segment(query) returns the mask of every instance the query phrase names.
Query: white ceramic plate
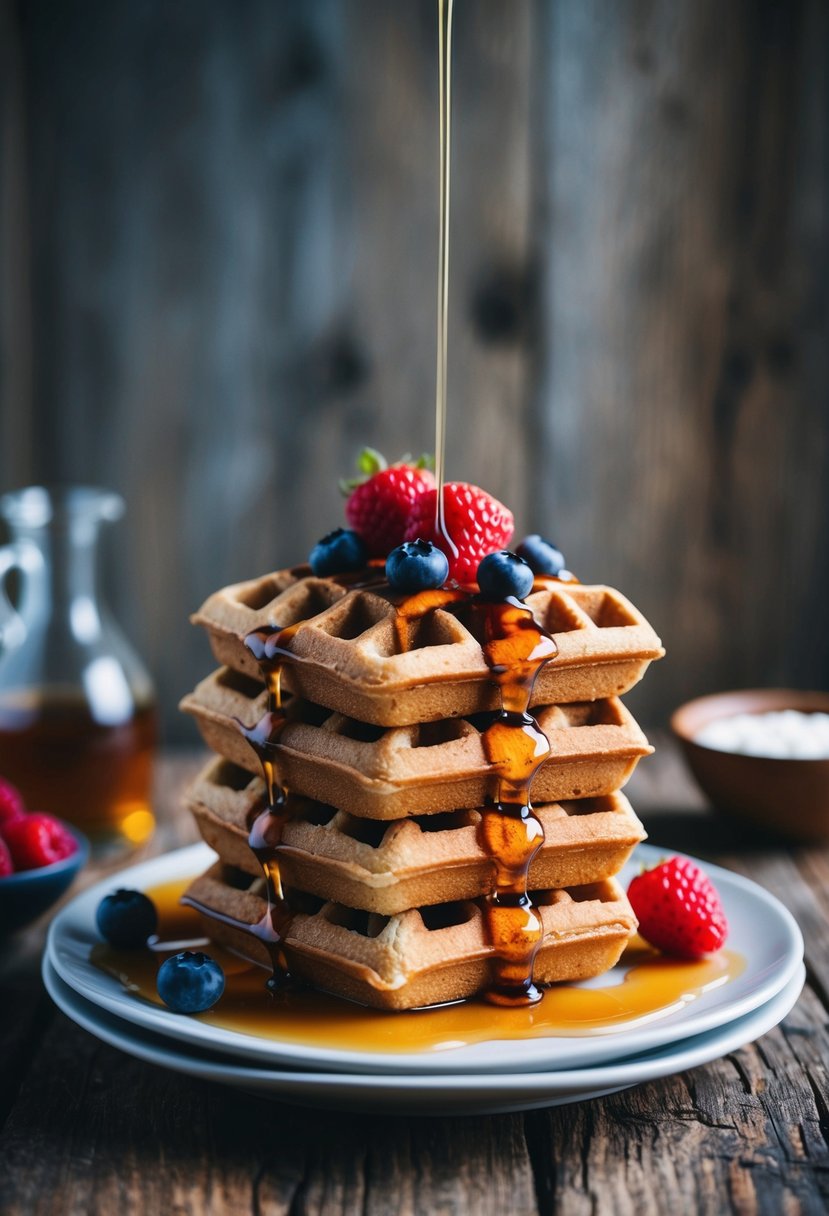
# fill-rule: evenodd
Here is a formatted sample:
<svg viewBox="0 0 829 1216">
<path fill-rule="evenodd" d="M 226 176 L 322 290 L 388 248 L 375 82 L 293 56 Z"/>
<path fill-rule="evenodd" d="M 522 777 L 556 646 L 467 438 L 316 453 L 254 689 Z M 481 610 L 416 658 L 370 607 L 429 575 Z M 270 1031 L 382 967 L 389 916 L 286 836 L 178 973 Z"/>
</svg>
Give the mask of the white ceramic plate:
<svg viewBox="0 0 829 1216">
<path fill-rule="evenodd" d="M 61 979 L 86 999 L 137 1027 L 216 1052 L 242 1057 L 261 1066 L 286 1066 L 353 1071 L 435 1073 L 532 1071 L 591 1066 L 639 1053 L 722 1026 L 764 1005 L 788 984 L 804 957 L 802 936 L 792 916 L 775 898 L 750 881 L 710 864 L 703 867 L 717 885 L 730 926 L 729 946 L 747 960 L 744 971 L 734 979 L 707 992 L 693 1002 L 649 1022 L 590 1036 L 495 1040 L 428 1053 L 373 1052 L 327 1049 L 312 1045 L 255 1036 L 210 1025 L 197 1017 L 179 1016 L 125 991 L 117 980 L 90 963 L 90 949 L 99 940 L 93 920 L 98 901 L 116 885 L 144 889 L 155 884 L 201 873 L 215 858 L 206 845 L 196 845 L 122 871 L 80 894 L 57 915 L 50 928 L 47 955 Z M 653 846 L 640 846 L 620 877 L 624 886 L 644 863 L 656 864 L 665 854 Z M 586 984 L 597 987 L 619 982 L 619 969 Z"/>
<path fill-rule="evenodd" d="M 278 1070 L 251 1067 L 169 1043 L 164 1037 L 137 1029 L 125 1021 L 104 1012 L 61 981 L 47 957 L 43 960 L 43 980 L 54 1001 L 73 1021 L 103 1041 L 141 1060 L 192 1076 L 301 1105 L 404 1115 L 443 1115 L 501 1113 L 559 1105 L 595 1098 L 704 1064 L 738 1049 L 771 1029 L 786 1016 L 796 1002 L 806 976 L 802 965 L 779 993 L 756 1010 L 722 1027 L 626 1061 L 592 1068 L 561 1071 L 473 1074 L 405 1075 Z"/>
</svg>

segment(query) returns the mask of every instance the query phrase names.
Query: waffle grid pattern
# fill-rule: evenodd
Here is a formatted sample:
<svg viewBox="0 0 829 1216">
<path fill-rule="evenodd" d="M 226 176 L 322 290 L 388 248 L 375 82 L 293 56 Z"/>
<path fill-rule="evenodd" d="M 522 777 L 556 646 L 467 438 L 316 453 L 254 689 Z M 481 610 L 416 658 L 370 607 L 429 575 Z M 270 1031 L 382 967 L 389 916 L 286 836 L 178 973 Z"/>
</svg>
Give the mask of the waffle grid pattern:
<svg viewBox="0 0 829 1216">
<path fill-rule="evenodd" d="M 382 1009 L 409 1008 L 468 997 L 490 983 L 493 961 L 481 901 L 491 886 L 493 865 L 479 842 L 480 812 L 491 792 L 494 770 L 486 756 L 483 734 L 499 701 L 482 653 L 475 611 L 439 609 L 407 625 L 406 647 L 401 649 L 394 601 L 376 589 L 349 589 L 300 567 L 229 587 L 211 596 L 192 619 L 206 630 L 219 667 L 181 702 L 215 755 L 187 792 L 185 803 L 220 860 L 189 889 L 214 939 L 267 965 L 271 957 L 256 930 L 269 914 L 260 867 L 247 843 L 251 824 L 266 804 L 259 763 L 237 724 L 253 725 L 268 708 L 264 684 L 242 638 L 256 627 L 296 625 L 282 679 L 289 692 L 288 719 L 273 750 L 280 779 L 290 791 L 291 808 L 278 853 L 283 882 L 294 912 L 285 944 L 292 971 L 319 987 Z M 538 675 L 533 713 L 551 743 L 551 757 L 536 774 L 531 794 L 546 837 L 528 876 L 545 930 L 534 973 L 539 983 L 586 978 L 613 966 L 636 924 L 632 912 L 614 877 L 645 832 L 621 790 L 640 757 L 653 750 L 619 698 L 663 652 L 657 636 L 631 603 L 611 588 L 540 582 L 526 602 L 558 645 L 558 655 Z"/>
</svg>

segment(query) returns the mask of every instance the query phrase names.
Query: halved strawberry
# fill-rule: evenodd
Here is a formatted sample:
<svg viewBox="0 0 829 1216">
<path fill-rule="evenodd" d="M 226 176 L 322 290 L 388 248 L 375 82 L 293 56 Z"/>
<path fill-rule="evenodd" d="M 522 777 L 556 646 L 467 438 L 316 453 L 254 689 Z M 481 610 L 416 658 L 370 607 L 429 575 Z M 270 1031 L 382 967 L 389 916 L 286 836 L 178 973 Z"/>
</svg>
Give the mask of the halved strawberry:
<svg viewBox="0 0 829 1216">
<path fill-rule="evenodd" d="M 449 561 L 449 577 L 461 584 L 475 583 L 480 561 L 490 553 L 506 548 L 514 530 L 513 514 L 502 503 L 478 487 L 467 483 L 449 482 L 444 485 L 443 501 L 445 525 L 456 552 L 436 530 L 437 491 L 433 490 L 421 495 L 414 504 L 406 528 L 405 539 L 431 541 L 444 551 Z"/>
<path fill-rule="evenodd" d="M 341 483 L 341 487 L 348 497 L 345 507 L 346 518 L 350 526 L 366 544 L 370 557 L 384 557 L 404 540 L 404 532 L 411 509 L 420 496 L 434 488 L 434 479 L 424 456 L 413 464 L 406 458 L 390 467 L 381 454 L 370 448 L 365 448 L 358 459 L 358 468 L 366 479 Z"/>
<path fill-rule="evenodd" d="M 634 878 L 628 887 L 628 897 L 639 922 L 639 933 L 645 940 L 665 953 L 691 959 L 698 958 L 720 949 L 727 938 L 728 926 L 717 892 L 712 883 L 691 860 L 675 856 Z"/>
</svg>

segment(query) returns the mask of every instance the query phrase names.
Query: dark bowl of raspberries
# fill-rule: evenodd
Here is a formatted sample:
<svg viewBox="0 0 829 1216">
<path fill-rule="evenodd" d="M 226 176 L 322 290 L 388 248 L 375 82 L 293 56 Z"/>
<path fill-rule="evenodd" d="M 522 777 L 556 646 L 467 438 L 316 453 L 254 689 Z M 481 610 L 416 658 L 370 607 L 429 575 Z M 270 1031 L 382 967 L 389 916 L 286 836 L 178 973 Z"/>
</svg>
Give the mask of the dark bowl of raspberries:
<svg viewBox="0 0 829 1216">
<path fill-rule="evenodd" d="M 54 904 L 69 887 L 88 858 L 89 846 L 85 837 L 73 827 L 52 815 L 27 810 L 20 792 L 0 777 L 0 937 L 33 921 Z"/>
</svg>

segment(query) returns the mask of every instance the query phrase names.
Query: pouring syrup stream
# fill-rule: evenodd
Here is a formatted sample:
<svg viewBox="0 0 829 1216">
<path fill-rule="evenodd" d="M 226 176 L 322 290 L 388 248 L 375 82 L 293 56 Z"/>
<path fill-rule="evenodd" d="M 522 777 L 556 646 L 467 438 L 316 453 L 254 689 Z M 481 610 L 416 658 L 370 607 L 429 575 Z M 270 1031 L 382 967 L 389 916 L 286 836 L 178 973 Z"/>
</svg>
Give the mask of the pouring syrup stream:
<svg viewBox="0 0 829 1216">
<path fill-rule="evenodd" d="M 439 48 L 439 223 L 435 417 L 435 473 L 437 489 L 435 531 L 444 540 L 447 553 L 457 555 L 457 549 L 446 527 L 443 497 L 444 484 L 448 346 L 449 233 L 451 156 L 451 71 L 453 0 L 438 0 Z"/>
<path fill-rule="evenodd" d="M 452 611 L 471 606 L 473 615 L 483 613 L 483 648 L 492 679 L 500 690 L 501 710 L 482 738 L 493 772 L 493 794 L 481 814 L 480 841 L 493 863 L 493 886 L 483 908 L 494 957 L 494 982 L 486 994 L 491 1003 L 512 1006 L 534 1004 L 542 997 L 533 983 L 533 963 L 543 935 L 542 921 L 527 891 L 528 867 L 544 839 L 543 827 L 533 812 L 529 796 L 532 778 L 550 754 L 549 742 L 528 710 L 538 670 L 558 652 L 554 641 L 535 620 L 531 611 L 516 600 L 485 604 L 471 590 L 446 588 L 407 596 L 396 604 L 396 629 L 400 651 L 408 649 L 409 624 L 441 608 Z M 268 691 L 268 711 L 253 727 L 237 724 L 261 763 L 267 790 L 267 806 L 250 827 L 249 845 L 262 866 L 267 885 L 268 914 L 253 931 L 268 944 L 276 977 L 288 974 L 282 942 L 292 916 L 282 888 L 278 859 L 283 826 L 290 813 L 290 800 L 278 777 L 275 750 L 286 722 L 281 686 L 284 664 L 294 659 L 287 644 L 302 622 L 286 627 L 266 626 L 249 633 L 243 640 L 258 664 Z M 451 142 L 451 73 L 453 0 L 437 0 L 439 33 L 439 226 L 435 414 L 436 531 L 449 555 L 459 552 L 446 527 L 444 504 L 445 437 L 447 400 L 449 249 Z M 383 582 L 378 570 L 341 579 L 355 589 Z"/>
</svg>

